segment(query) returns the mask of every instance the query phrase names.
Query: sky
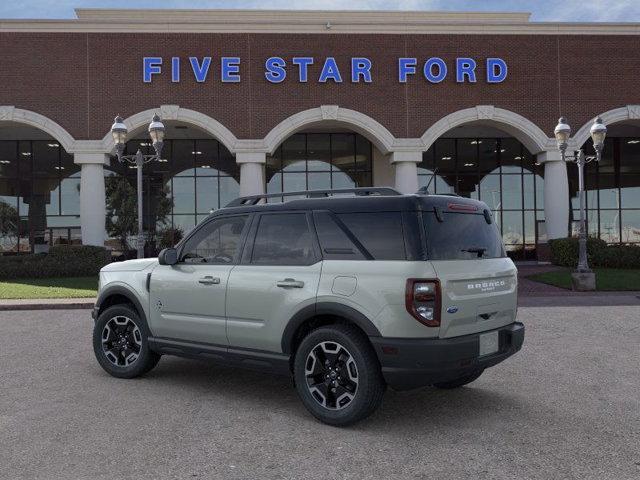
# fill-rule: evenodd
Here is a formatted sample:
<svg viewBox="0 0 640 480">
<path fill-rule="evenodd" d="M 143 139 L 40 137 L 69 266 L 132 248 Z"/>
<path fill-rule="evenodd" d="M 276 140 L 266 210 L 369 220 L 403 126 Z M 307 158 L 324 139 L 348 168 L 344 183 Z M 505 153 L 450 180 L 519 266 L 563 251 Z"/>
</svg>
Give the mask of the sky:
<svg viewBox="0 0 640 480">
<path fill-rule="evenodd" d="M 640 22 L 640 0 L 397 0 L 226 0 L 130 0 L 124 1 L 90 0 L 1 0 L 0 5 L 0 18 L 75 18 L 74 8 L 239 8 L 262 9 L 288 9 L 400 10 L 473 11 L 512 11 L 532 13 L 531 21 L 592 22 Z"/>
</svg>

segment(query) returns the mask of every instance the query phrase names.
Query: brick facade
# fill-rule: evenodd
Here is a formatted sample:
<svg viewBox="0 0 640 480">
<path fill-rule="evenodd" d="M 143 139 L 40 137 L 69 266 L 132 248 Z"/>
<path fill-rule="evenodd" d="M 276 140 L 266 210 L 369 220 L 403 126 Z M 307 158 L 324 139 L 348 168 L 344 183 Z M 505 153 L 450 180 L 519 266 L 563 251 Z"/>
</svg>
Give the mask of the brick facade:
<svg viewBox="0 0 640 480">
<path fill-rule="evenodd" d="M 231 130 L 239 138 L 262 138 L 279 122 L 297 112 L 329 103 L 361 112 L 377 120 L 399 138 L 418 138 L 437 120 L 454 111 L 483 104 L 504 108 L 528 118 L 551 136 L 559 114 L 564 114 L 577 129 L 597 113 L 639 102 L 640 57 L 638 36 L 618 35 L 590 35 L 330 34 L 212 33 L 51 33 L 1 32 L 0 105 L 11 105 L 41 114 L 60 124 L 76 139 L 101 139 L 108 131 L 116 112 L 126 117 L 163 104 L 175 104 L 210 115 Z M 299 84 L 296 72 L 289 67 L 287 80 L 279 84 L 269 83 L 264 76 L 264 61 L 275 54 L 289 60 L 295 56 L 313 56 L 316 62 L 309 70 L 309 82 Z M 449 66 L 449 75 L 441 84 L 431 85 L 421 76 L 421 61 L 434 55 L 443 58 Z M 478 84 L 457 84 L 453 70 L 455 57 L 466 56 L 478 59 Z M 350 57 L 369 57 L 373 63 L 373 83 L 352 83 L 348 79 Z M 486 57 L 501 57 L 508 63 L 509 76 L 502 84 L 488 84 L 483 80 Z M 220 83 L 220 56 L 241 56 L 241 83 Z M 341 84 L 316 82 L 322 63 L 327 55 L 336 57 L 345 81 Z M 150 83 L 142 83 L 142 57 L 159 55 L 165 59 L 164 72 Z M 206 83 L 196 83 L 188 63 L 188 56 L 214 57 Z M 397 57 L 418 57 L 418 72 L 405 85 L 397 82 Z M 170 82 L 169 61 L 172 56 L 182 57 L 182 78 L 179 84 Z"/>
</svg>

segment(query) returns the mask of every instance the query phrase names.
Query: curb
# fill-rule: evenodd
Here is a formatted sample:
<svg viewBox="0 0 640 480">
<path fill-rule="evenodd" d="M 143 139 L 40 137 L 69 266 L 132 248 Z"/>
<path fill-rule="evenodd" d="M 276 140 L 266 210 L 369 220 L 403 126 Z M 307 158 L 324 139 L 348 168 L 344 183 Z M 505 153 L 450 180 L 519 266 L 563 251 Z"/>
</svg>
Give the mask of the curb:
<svg viewBox="0 0 640 480">
<path fill-rule="evenodd" d="M 0 311 L 14 311 L 37 310 L 57 310 L 80 309 L 92 309 L 95 303 L 94 299 L 89 301 L 80 301 L 65 303 L 17 303 L 0 303 Z"/>
</svg>

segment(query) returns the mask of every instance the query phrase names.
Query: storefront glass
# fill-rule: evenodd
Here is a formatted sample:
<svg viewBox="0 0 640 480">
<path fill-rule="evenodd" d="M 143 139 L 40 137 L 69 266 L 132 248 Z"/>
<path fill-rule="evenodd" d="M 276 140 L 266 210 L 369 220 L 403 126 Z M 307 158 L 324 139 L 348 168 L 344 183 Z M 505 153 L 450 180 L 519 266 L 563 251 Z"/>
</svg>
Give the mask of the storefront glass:
<svg viewBox="0 0 640 480">
<path fill-rule="evenodd" d="M 165 140 L 161 161 L 148 162 L 143 168 L 143 205 L 145 231 L 154 250 L 159 243 L 159 237 L 169 229 L 179 229 L 182 235 L 189 231 L 212 211 L 222 207 L 239 195 L 239 168 L 230 152 L 216 140 L 209 139 L 181 140 Z M 115 249 L 121 248 L 124 239 L 133 248 L 132 232 L 137 229 L 136 170 L 132 165 L 120 162 L 113 156 L 109 167 L 105 169 L 105 184 L 108 221 L 107 222 L 108 245 Z M 153 148 L 148 140 L 132 140 L 126 144 L 125 154 L 135 154 L 138 148 L 145 154 L 152 154 Z"/>
<path fill-rule="evenodd" d="M 512 138 L 440 138 L 423 156 L 423 161 L 418 166 L 419 186 L 428 186 L 429 193 L 444 194 L 455 194 L 484 201 L 490 208 L 501 231 L 506 248 L 510 255 L 516 258 L 533 258 L 536 246 L 543 236 L 542 222 L 544 218 L 543 193 L 543 167 L 535 165 L 535 159 L 520 142 Z"/>
<path fill-rule="evenodd" d="M 2 140 L 0 144 L 0 253 L 25 253 L 46 251 L 49 246 L 61 244 L 77 244 L 81 243 L 80 226 L 80 166 L 73 164 L 73 156 L 69 154 L 54 140 Z"/>
<path fill-rule="evenodd" d="M 586 202 L 586 213 L 588 233 L 613 244 L 618 243 L 640 244 L 640 138 L 630 137 L 608 137 L 605 141 L 602 161 L 589 163 L 585 170 Z M 580 215 L 579 206 L 577 167 L 573 164 L 568 164 L 568 171 L 571 206 L 570 216 L 572 234 L 577 235 Z M 592 142 L 588 141 L 583 150 L 589 155 L 593 152 Z"/>
<path fill-rule="evenodd" d="M 289 137 L 271 156 L 267 156 L 266 171 L 266 193 L 274 193 L 321 189 L 334 189 L 372 186 L 372 145 L 366 138 L 354 133 L 300 133 Z"/>
</svg>

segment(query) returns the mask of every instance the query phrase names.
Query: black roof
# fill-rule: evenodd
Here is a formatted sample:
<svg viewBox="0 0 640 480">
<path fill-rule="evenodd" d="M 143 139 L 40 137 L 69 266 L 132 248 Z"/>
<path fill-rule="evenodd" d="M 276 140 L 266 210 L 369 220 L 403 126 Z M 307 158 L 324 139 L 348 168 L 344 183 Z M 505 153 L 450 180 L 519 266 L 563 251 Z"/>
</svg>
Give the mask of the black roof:
<svg viewBox="0 0 640 480">
<path fill-rule="evenodd" d="M 480 201 L 463 197 L 448 195 L 419 195 L 415 194 L 407 195 L 396 194 L 398 195 L 379 195 L 346 197 L 342 196 L 334 196 L 322 198 L 312 198 L 294 199 L 283 202 L 251 205 L 228 206 L 217 211 L 213 214 L 241 213 L 275 211 L 293 211 L 326 210 L 338 213 L 361 213 L 385 211 L 410 211 L 433 210 L 435 206 L 444 211 L 464 210 L 464 206 L 473 207 L 480 213 L 489 208 L 486 204 Z"/>
</svg>

